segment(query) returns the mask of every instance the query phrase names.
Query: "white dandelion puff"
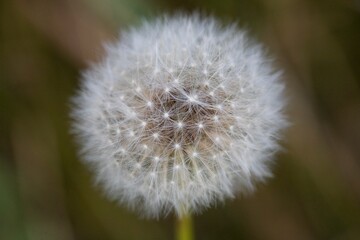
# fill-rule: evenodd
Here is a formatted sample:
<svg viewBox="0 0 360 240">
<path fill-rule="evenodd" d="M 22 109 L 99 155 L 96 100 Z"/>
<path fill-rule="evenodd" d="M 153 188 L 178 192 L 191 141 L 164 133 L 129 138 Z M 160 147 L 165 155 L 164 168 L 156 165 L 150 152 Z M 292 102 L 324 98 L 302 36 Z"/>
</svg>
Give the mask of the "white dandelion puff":
<svg viewBox="0 0 360 240">
<path fill-rule="evenodd" d="M 138 28 L 122 33 L 120 41 L 108 46 L 103 61 L 87 70 L 83 75 L 81 88 L 74 100 L 75 104 L 72 114 L 74 121 L 73 127 L 81 145 L 84 161 L 92 166 L 99 182 L 111 198 L 135 208 L 143 214 L 156 217 L 173 211 L 181 216 L 184 212 L 197 212 L 219 201 L 232 197 L 237 193 L 244 193 L 253 190 L 255 182 L 262 181 L 271 175 L 269 164 L 279 147 L 277 143 L 280 131 L 287 125 L 282 111 L 285 103 L 282 92 L 284 87 L 279 78 L 280 74 L 274 70 L 269 59 L 265 56 L 261 46 L 249 40 L 246 33 L 234 27 L 222 27 L 214 18 L 189 17 L 179 16 L 171 18 L 161 18 L 151 22 L 146 22 Z"/>
</svg>

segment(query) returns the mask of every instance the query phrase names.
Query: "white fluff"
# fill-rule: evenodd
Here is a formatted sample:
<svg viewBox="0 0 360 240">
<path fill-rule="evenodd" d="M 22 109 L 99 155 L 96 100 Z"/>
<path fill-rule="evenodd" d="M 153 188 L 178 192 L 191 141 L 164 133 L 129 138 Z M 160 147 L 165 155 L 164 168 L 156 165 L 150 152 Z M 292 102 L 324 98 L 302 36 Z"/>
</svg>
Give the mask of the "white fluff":
<svg viewBox="0 0 360 240">
<path fill-rule="evenodd" d="M 174 211 L 179 215 L 190 212 L 199 211 L 217 202 L 233 196 L 238 192 L 243 193 L 253 190 L 255 182 L 264 180 L 271 175 L 269 168 L 273 155 L 278 149 L 279 131 L 287 125 L 282 112 L 285 101 L 282 94 L 284 86 L 279 79 L 280 74 L 274 70 L 260 45 L 251 42 L 244 31 L 238 30 L 235 26 L 223 27 L 213 18 L 202 18 L 198 16 L 178 16 L 170 18 L 160 18 L 152 22 L 144 22 L 142 26 L 122 33 L 120 41 L 106 47 L 106 55 L 103 61 L 87 70 L 83 75 L 81 88 L 74 100 L 75 104 L 72 114 L 74 121 L 73 126 L 82 148 L 83 158 L 93 169 L 99 182 L 111 198 L 134 208 L 144 215 L 156 217 Z"/>
</svg>

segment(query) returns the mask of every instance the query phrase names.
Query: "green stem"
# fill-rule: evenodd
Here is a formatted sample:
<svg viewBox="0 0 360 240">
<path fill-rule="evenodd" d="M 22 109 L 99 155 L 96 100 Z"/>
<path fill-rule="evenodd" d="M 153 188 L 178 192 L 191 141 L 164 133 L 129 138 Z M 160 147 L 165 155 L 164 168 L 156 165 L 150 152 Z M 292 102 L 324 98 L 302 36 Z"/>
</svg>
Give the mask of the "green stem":
<svg viewBox="0 0 360 240">
<path fill-rule="evenodd" d="M 194 240 L 193 231 L 192 220 L 191 215 L 185 215 L 178 219 L 177 224 L 176 234 L 177 238 L 175 239 L 180 240 Z"/>
</svg>

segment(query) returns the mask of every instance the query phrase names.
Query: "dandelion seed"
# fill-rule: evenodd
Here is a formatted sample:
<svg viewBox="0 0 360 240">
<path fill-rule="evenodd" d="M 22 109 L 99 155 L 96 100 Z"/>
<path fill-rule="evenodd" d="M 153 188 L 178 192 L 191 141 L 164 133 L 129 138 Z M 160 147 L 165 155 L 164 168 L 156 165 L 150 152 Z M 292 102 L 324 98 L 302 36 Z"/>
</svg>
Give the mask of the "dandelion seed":
<svg viewBox="0 0 360 240">
<path fill-rule="evenodd" d="M 180 121 L 177 123 L 177 126 L 180 130 L 184 125 L 184 123 Z"/>
<path fill-rule="evenodd" d="M 163 116 L 165 119 L 169 118 L 169 113 L 167 112 L 165 112 Z"/>
<path fill-rule="evenodd" d="M 154 139 L 158 139 L 159 138 L 159 134 L 157 133 L 155 133 L 152 135 Z"/>
</svg>

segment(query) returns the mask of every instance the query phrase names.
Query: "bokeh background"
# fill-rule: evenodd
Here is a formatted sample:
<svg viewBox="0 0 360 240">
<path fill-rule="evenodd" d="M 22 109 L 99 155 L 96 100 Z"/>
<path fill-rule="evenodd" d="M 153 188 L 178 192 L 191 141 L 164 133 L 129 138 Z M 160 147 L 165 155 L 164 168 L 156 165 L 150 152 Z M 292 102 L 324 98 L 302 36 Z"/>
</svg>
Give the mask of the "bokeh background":
<svg viewBox="0 0 360 240">
<path fill-rule="evenodd" d="M 0 226 L 0 240 L 65 240 L 174 239 L 174 216 L 169 216 L 158 221 L 139 219 L 137 215 L 105 199 L 100 190 L 94 187 L 88 169 L 81 164 L 76 154 L 76 147 L 69 132 L 69 98 L 75 91 L 79 83 L 79 72 L 89 64 L 102 58 L 102 41 L 113 41 L 121 30 L 138 23 L 144 18 L 152 18 L 166 12 L 195 10 L 215 15 L 225 23 L 235 21 L 242 27 L 247 28 L 255 38 L 264 43 L 275 58 L 277 65 L 283 67 L 289 101 L 288 114 L 292 123 L 283 142 L 284 151 L 278 155 L 273 178 L 265 185 L 259 185 L 258 191 L 250 196 L 228 201 L 195 217 L 196 239 L 258 239 L 270 240 L 293 239 L 332 239 L 341 240 L 360 239 L 360 0 L 178 0 L 1 0 L 0 5 Z"/>
</svg>

